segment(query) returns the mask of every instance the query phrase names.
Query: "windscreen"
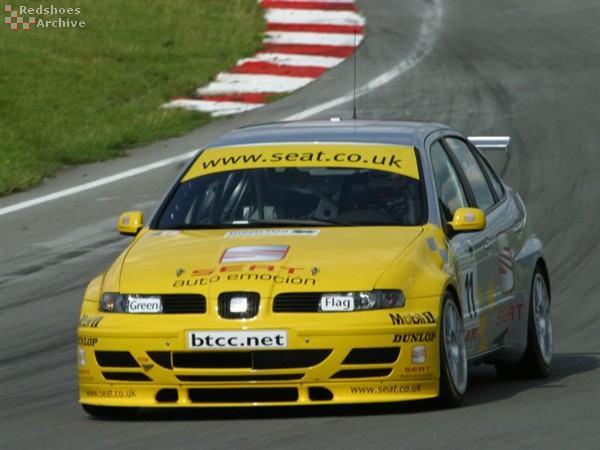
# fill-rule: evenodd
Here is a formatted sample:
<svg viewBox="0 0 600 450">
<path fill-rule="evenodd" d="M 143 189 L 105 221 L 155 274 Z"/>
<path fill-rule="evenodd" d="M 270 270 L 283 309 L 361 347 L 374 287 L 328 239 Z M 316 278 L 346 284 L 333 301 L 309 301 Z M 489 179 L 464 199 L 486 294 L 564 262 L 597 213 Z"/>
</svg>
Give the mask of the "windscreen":
<svg viewBox="0 0 600 450">
<path fill-rule="evenodd" d="M 398 226 L 414 226 L 422 223 L 424 209 L 420 181 L 414 177 L 388 171 L 350 167 L 269 167 L 255 168 L 248 165 L 238 169 L 213 172 L 191 178 L 186 177 L 163 207 L 157 221 L 157 229 L 191 229 L 275 226 L 304 226 L 311 225 L 350 226 L 356 225 L 367 226 L 387 225 Z"/>
</svg>

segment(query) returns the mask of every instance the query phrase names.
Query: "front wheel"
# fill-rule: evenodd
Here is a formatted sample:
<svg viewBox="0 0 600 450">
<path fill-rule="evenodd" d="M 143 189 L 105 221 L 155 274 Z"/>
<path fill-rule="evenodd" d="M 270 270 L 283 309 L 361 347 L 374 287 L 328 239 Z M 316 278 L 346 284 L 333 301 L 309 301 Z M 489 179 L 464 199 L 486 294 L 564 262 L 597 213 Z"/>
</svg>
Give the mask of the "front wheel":
<svg viewBox="0 0 600 450">
<path fill-rule="evenodd" d="M 468 376 L 466 346 L 463 324 L 460 312 L 454 297 L 450 293 L 446 293 L 443 300 L 440 331 L 440 389 L 439 402 L 442 407 L 456 407 L 461 403 L 467 388 L 467 380 Z"/>
<path fill-rule="evenodd" d="M 524 378 L 544 378 L 549 371 L 553 352 L 553 336 L 550 309 L 550 296 L 547 279 L 539 268 L 535 269 L 531 289 L 527 334 L 527 345 L 525 353 L 517 363 L 496 362 L 496 371 L 500 377 L 509 379 Z"/>
</svg>

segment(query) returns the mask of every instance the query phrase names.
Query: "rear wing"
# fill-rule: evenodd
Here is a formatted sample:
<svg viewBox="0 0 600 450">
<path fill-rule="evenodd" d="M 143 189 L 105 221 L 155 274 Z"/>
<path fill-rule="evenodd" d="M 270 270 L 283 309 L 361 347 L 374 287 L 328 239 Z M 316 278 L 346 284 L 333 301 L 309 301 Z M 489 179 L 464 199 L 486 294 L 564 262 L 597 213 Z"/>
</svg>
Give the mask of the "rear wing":
<svg viewBox="0 0 600 450">
<path fill-rule="evenodd" d="M 506 136 L 471 136 L 467 139 L 481 151 L 496 150 L 500 150 L 505 152 L 507 158 L 510 158 L 510 154 L 509 145 L 511 141 L 511 138 Z"/>
</svg>

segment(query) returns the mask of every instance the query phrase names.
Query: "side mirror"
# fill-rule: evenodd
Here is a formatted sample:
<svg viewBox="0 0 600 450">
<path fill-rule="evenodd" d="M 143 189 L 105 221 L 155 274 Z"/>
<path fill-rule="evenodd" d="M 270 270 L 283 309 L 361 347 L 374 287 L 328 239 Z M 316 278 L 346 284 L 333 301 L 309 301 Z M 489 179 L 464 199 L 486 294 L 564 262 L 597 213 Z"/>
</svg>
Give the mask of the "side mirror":
<svg viewBox="0 0 600 450">
<path fill-rule="evenodd" d="M 136 236 L 144 226 L 143 221 L 143 213 L 140 211 L 129 211 L 122 214 L 121 215 L 118 220 L 117 229 L 120 234 Z"/>
<path fill-rule="evenodd" d="M 452 222 L 448 222 L 454 232 L 466 232 L 479 231 L 485 229 L 486 225 L 486 218 L 485 214 L 481 209 L 475 208 L 458 208 L 454 214 Z"/>
</svg>

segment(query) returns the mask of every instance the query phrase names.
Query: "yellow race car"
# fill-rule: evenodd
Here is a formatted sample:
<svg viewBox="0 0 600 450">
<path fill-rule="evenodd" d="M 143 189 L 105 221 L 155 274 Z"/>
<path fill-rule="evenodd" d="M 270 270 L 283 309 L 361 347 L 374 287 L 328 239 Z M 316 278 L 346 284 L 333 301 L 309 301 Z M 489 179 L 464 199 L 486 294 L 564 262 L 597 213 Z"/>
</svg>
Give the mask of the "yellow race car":
<svg viewBox="0 0 600 450">
<path fill-rule="evenodd" d="M 549 275 L 540 240 L 532 234 L 522 200 L 501 181 L 479 149 L 508 147 L 508 138 L 468 138 L 446 126 L 433 123 L 334 121 L 277 123 L 244 128 L 227 133 L 200 150 L 173 185 L 147 222 L 135 210 L 120 215 L 118 231 L 135 237 L 109 269 L 90 282 L 85 292 L 78 328 L 78 366 L 80 402 L 86 412 L 97 416 L 135 412 L 138 408 L 303 405 L 384 402 L 436 398 L 442 406 L 458 406 L 467 390 L 468 365 L 492 363 L 502 377 L 541 377 L 548 372 L 552 357 Z"/>
</svg>

